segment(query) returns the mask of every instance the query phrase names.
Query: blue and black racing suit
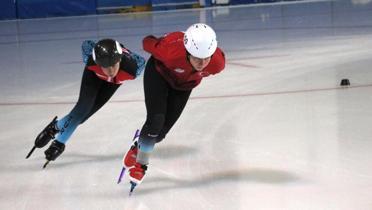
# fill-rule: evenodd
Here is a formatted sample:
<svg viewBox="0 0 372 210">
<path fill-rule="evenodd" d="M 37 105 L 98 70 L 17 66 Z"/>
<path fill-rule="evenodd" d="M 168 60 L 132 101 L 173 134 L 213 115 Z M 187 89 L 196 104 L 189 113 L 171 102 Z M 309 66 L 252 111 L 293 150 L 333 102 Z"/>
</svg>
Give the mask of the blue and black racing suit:
<svg viewBox="0 0 372 210">
<path fill-rule="evenodd" d="M 71 112 L 58 121 L 57 126 L 60 131 L 56 137 L 56 140 L 65 144 L 69 139 L 72 134 L 77 127 L 88 119 L 108 101 L 125 80 L 132 80 L 139 76 L 144 68 L 145 60 L 144 58 L 128 50 L 122 44 L 123 53 L 118 74 L 114 77 L 109 77 L 103 73 L 102 69 L 94 61 L 91 54 L 95 44 L 93 41 L 88 40 L 83 42 L 82 47 L 83 60 L 86 65 L 83 73 L 79 97 L 77 102 Z"/>
</svg>

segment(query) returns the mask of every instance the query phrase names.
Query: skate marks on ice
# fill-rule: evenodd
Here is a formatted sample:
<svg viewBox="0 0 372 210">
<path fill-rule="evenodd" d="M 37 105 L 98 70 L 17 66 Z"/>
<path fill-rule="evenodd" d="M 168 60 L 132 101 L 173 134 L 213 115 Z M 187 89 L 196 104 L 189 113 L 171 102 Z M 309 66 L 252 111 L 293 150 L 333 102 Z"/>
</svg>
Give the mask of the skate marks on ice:
<svg viewBox="0 0 372 210">
<path fill-rule="evenodd" d="M 300 179 L 299 177 L 292 173 L 280 170 L 260 168 L 244 168 L 240 169 L 233 169 L 204 174 L 199 177 L 192 178 L 188 179 L 184 179 L 173 176 L 171 176 L 160 171 L 161 175 L 154 177 L 151 172 L 134 194 L 134 195 L 138 196 L 163 191 L 186 188 L 197 188 L 206 187 L 212 185 L 216 185 L 220 183 L 226 184 L 227 183 L 247 183 L 254 182 L 258 183 L 275 184 L 281 185 L 299 181 Z M 158 168 L 154 168 L 153 171 L 159 170 Z"/>
<path fill-rule="evenodd" d="M 44 170 L 50 170 L 68 167 L 79 165 L 85 166 L 91 164 L 91 166 L 96 166 L 101 163 L 104 165 L 108 162 L 115 161 L 120 165 L 121 158 L 122 154 L 119 153 L 107 155 L 93 155 L 81 153 L 75 153 L 69 154 L 64 154 L 66 157 L 61 156 L 58 160 L 54 161 L 50 161 L 48 165 Z M 44 154 L 41 154 L 39 158 L 36 154 L 34 158 L 30 157 L 27 163 L 21 165 L 25 165 L 21 167 L 9 167 L 9 171 L 13 170 L 16 171 L 37 171 L 42 170 L 42 167 L 45 162 Z"/>
<path fill-rule="evenodd" d="M 102 163 L 103 164 L 114 161 L 117 162 L 118 167 L 120 166 L 122 157 L 122 153 L 118 153 L 106 155 L 102 154 L 91 154 L 71 152 L 67 152 L 56 161 L 51 161 L 46 169 L 57 168 L 62 168 L 80 165 L 92 164 L 92 166 Z M 163 147 L 161 146 L 158 147 L 153 155 L 154 160 L 159 159 L 169 159 L 191 155 L 198 152 L 196 148 L 182 145 L 168 145 Z M 35 151 L 35 154 L 29 158 L 27 164 L 21 167 L 9 167 L 9 170 L 13 170 L 18 171 L 22 170 L 27 171 L 37 171 L 42 169 L 42 166 L 45 162 L 44 151 Z M 123 148 L 124 152 L 128 148 Z"/>
</svg>

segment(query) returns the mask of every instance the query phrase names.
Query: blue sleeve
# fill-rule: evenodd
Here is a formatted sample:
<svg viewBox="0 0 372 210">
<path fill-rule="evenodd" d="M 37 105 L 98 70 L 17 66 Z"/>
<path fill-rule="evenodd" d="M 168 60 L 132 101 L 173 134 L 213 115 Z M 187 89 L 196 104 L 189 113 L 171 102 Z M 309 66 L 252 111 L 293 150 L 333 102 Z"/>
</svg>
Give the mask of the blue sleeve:
<svg viewBox="0 0 372 210">
<path fill-rule="evenodd" d="M 87 40 L 83 41 L 83 42 L 81 46 L 82 54 L 82 58 L 84 63 L 87 64 L 89 57 L 90 56 L 92 55 L 92 51 L 95 45 L 95 42 L 91 40 Z"/>
<path fill-rule="evenodd" d="M 145 59 L 141 56 L 133 52 L 130 52 L 130 56 L 135 60 L 137 64 L 136 77 L 140 76 L 144 69 L 145 65 Z"/>
</svg>

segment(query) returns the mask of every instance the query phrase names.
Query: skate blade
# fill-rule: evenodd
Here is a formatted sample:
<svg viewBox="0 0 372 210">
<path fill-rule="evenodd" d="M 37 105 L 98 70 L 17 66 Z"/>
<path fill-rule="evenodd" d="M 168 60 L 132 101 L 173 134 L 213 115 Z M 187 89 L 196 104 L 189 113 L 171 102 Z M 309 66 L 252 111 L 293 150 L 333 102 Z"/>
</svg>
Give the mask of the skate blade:
<svg viewBox="0 0 372 210">
<path fill-rule="evenodd" d="M 125 167 L 122 167 L 122 169 L 118 179 L 117 184 L 119 184 L 120 183 L 125 172 Z"/>
<path fill-rule="evenodd" d="M 36 148 L 34 145 L 33 147 L 30 151 L 26 157 L 26 159 L 28 159 L 34 151 Z"/>
<path fill-rule="evenodd" d="M 129 194 L 130 197 L 132 195 L 134 190 L 137 185 L 137 184 L 132 181 L 130 181 L 131 186 Z"/>
<path fill-rule="evenodd" d="M 50 161 L 49 160 L 47 161 L 46 162 L 43 166 L 43 169 L 45 169 L 47 165 L 48 165 Z"/>
<path fill-rule="evenodd" d="M 133 138 L 133 141 L 138 137 L 140 136 L 140 131 L 141 130 L 137 129 Z"/>
</svg>

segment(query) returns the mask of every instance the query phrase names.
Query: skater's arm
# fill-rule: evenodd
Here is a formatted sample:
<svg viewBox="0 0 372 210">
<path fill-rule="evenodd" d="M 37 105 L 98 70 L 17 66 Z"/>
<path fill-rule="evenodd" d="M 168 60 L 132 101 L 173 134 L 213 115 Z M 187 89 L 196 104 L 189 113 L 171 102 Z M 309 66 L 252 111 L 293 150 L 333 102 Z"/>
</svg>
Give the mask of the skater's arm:
<svg viewBox="0 0 372 210">
<path fill-rule="evenodd" d="M 208 73 L 212 74 L 213 75 L 218 73 L 222 71 L 225 67 L 225 56 L 223 52 L 220 48 L 217 48 L 211 59 L 211 61 L 208 68 Z"/>
<path fill-rule="evenodd" d="M 163 38 L 158 38 L 152 35 L 149 35 L 143 39 L 143 49 L 147 52 L 151 54 L 152 54 L 152 56 L 159 60 L 164 60 L 167 56 L 167 43 L 163 41 Z"/>
</svg>

